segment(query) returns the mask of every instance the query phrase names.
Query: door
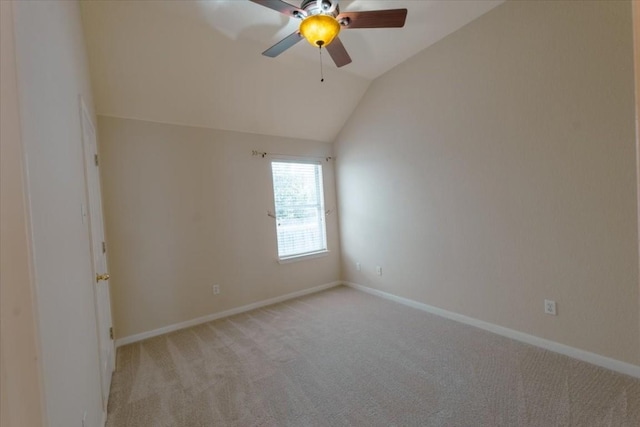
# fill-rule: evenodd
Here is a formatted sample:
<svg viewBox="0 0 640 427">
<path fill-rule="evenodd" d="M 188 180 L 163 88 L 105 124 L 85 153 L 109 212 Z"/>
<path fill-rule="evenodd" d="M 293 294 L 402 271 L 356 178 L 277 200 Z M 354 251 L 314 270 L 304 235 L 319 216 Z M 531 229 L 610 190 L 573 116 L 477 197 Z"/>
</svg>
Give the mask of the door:
<svg viewBox="0 0 640 427">
<path fill-rule="evenodd" d="M 97 141 L 96 132 L 90 115 L 81 97 L 81 121 L 85 170 L 86 190 L 87 190 L 91 253 L 93 265 L 93 276 L 92 285 L 94 289 L 97 333 L 98 337 L 100 370 L 103 404 L 103 409 L 106 410 L 109 394 L 112 373 L 115 366 L 115 353 L 112 335 L 112 326 L 110 294 L 107 269 L 106 246 L 104 238 L 104 230 L 101 191 L 99 173 L 99 160 L 97 152 Z"/>
</svg>

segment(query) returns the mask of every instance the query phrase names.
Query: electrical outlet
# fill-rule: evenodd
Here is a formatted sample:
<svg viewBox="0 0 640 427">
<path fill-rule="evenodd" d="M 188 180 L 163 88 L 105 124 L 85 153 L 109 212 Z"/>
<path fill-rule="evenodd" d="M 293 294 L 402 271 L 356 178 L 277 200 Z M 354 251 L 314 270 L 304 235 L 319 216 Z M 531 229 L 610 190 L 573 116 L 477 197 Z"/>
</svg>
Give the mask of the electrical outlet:
<svg viewBox="0 0 640 427">
<path fill-rule="evenodd" d="M 544 312 L 547 314 L 553 315 L 557 315 L 556 306 L 556 302 L 552 300 L 546 300 L 545 298 L 544 303 Z"/>
<path fill-rule="evenodd" d="M 218 295 L 220 292 L 220 286 L 218 285 L 213 285 L 212 290 L 214 295 Z"/>
<path fill-rule="evenodd" d="M 360 262 L 356 262 L 356 269 L 357 271 L 361 271 L 361 266 Z"/>
<path fill-rule="evenodd" d="M 379 276 L 383 275 L 382 274 L 382 270 L 381 266 L 376 266 L 376 274 Z"/>
</svg>

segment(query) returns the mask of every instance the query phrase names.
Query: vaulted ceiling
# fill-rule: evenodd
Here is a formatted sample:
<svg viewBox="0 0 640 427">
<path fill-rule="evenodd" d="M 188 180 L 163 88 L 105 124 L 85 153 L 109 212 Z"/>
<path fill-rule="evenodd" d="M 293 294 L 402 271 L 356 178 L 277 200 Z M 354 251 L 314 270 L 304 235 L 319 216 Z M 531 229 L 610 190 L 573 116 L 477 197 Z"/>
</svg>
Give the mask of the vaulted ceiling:
<svg viewBox="0 0 640 427">
<path fill-rule="evenodd" d="M 246 0 L 148 1 L 85 1 L 81 3 L 97 112 L 105 115 L 330 142 L 334 140 L 373 79 L 503 2 L 502 0 L 439 1 L 429 0 L 340 0 L 342 11 L 376 10 L 403 7 L 409 9 L 406 24 L 403 29 L 362 29 L 344 31 L 339 35 L 354 62 L 337 70 L 326 54 L 324 58 L 324 82 L 320 82 L 320 64 L 317 50 L 305 42 L 300 42 L 277 58 L 266 58 L 260 53 L 297 29 L 299 21 Z M 297 7 L 301 0 L 288 0 Z"/>
</svg>

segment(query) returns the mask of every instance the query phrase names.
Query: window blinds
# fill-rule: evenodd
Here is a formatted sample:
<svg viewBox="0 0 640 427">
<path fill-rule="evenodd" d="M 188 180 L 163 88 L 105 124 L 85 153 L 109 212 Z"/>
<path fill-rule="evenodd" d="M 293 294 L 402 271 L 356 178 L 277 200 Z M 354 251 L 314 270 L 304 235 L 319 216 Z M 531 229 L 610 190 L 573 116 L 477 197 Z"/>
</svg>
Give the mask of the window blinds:
<svg viewBox="0 0 640 427">
<path fill-rule="evenodd" d="M 278 255 L 280 259 L 298 256 L 327 250 L 323 192 L 322 165 L 313 163 L 273 161 L 272 167 L 277 233 Z"/>
</svg>

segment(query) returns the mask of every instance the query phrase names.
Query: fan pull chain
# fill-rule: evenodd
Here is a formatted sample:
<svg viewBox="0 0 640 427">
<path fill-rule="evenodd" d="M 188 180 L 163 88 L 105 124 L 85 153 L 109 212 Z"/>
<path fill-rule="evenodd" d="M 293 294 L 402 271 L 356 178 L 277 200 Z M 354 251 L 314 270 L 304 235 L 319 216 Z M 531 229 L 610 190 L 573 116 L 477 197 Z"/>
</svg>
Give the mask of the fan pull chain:
<svg viewBox="0 0 640 427">
<path fill-rule="evenodd" d="M 324 82 L 323 71 L 322 54 L 322 46 L 319 46 L 320 64 L 320 70 L 321 78 L 321 82 Z"/>
</svg>

